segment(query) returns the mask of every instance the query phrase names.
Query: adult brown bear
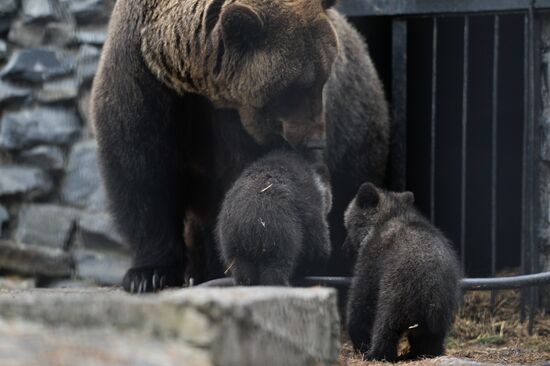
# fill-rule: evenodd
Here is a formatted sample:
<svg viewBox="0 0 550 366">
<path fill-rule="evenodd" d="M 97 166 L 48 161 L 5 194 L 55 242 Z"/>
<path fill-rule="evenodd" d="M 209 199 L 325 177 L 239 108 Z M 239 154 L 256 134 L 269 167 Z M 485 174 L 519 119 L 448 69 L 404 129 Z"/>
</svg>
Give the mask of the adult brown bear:
<svg viewBox="0 0 550 366">
<path fill-rule="evenodd" d="M 333 244 L 339 247 L 345 234 L 342 224 L 343 211 L 362 182 L 383 183 L 389 146 L 389 125 L 387 107 L 382 87 L 362 39 L 337 11 L 330 9 L 335 2 L 327 0 L 118 0 L 113 13 L 98 73 L 93 86 L 92 112 L 97 134 L 101 166 L 113 216 L 122 234 L 134 250 L 134 261 L 123 282 L 125 289 L 131 291 L 151 291 L 167 286 L 183 284 L 186 268 L 199 281 L 219 275 L 219 260 L 213 256 L 211 239 L 219 206 L 225 192 L 246 165 L 285 140 L 296 148 L 312 140 L 326 139 L 324 158 L 330 170 L 334 201 L 330 220 Z M 203 262 L 187 259 L 196 252 Z"/>
</svg>

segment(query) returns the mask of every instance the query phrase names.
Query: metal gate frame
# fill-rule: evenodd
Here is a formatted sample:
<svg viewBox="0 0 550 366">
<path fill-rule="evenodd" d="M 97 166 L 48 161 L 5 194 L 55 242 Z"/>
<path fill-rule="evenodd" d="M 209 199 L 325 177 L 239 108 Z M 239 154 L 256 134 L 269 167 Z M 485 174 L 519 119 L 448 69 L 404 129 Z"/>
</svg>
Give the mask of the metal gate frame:
<svg viewBox="0 0 550 366">
<path fill-rule="evenodd" d="M 404 190 L 406 186 L 407 136 L 407 20 L 416 17 L 433 17 L 432 40 L 431 120 L 430 217 L 434 220 L 435 163 L 435 143 L 436 111 L 438 18 L 459 15 L 464 17 L 462 108 L 461 225 L 461 256 L 464 265 L 465 241 L 466 189 L 466 136 L 468 104 L 468 86 L 469 15 L 483 14 L 494 15 L 493 55 L 498 54 L 500 44 L 499 27 L 501 14 L 518 13 L 524 15 L 524 53 L 525 57 L 524 78 L 524 138 L 523 145 L 521 249 L 522 253 L 521 264 L 523 276 L 496 278 L 464 279 L 462 283 L 463 290 L 494 290 L 506 288 L 521 288 L 521 318 L 525 319 L 526 305 L 529 310 L 529 329 L 531 333 L 538 300 L 538 285 L 550 283 L 550 272 L 539 273 L 538 253 L 535 234 L 540 223 L 538 181 L 539 152 L 542 134 L 537 132 L 541 116 L 540 55 L 540 20 L 537 13 L 550 9 L 550 0 L 343 0 L 339 5 L 339 10 L 347 16 L 382 16 L 391 17 L 392 27 L 392 164 L 393 190 Z M 492 116 L 493 142 L 492 146 L 491 249 L 491 274 L 495 277 L 496 267 L 496 133 L 498 117 L 498 79 L 499 57 L 493 57 Z"/>
</svg>

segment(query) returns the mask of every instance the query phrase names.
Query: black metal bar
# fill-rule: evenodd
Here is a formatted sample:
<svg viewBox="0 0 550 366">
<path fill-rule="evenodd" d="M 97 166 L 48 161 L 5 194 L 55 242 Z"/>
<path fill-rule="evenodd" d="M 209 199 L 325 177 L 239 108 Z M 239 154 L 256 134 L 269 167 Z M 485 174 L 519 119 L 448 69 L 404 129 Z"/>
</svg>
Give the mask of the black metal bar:
<svg viewBox="0 0 550 366">
<path fill-rule="evenodd" d="M 497 180 L 498 158 L 498 85 L 499 61 L 500 33 L 500 16 L 495 14 L 494 19 L 493 56 L 492 104 L 492 155 L 491 178 L 491 274 L 494 278 L 496 274 L 497 236 Z M 491 295 L 491 309 L 493 313 L 495 308 L 496 292 L 493 291 Z"/>
<path fill-rule="evenodd" d="M 467 173 L 467 136 L 468 114 L 468 99 L 469 77 L 469 44 L 470 20 L 469 16 L 464 16 L 463 51 L 463 78 L 462 101 L 462 120 L 461 151 L 461 198 L 460 221 L 460 233 L 461 260 L 463 270 L 465 270 L 466 246 L 466 215 Z"/>
<path fill-rule="evenodd" d="M 537 225 L 536 209 L 538 206 L 536 190 L 537 163 L 538 153 L 536 134 L 537 106 L 537 98 L 535 92 L 537 81 L 535 74 L 539 67 L 534 67 L 537 60 L 535 56 L 538 44 L 536 36 L 540 33 L 536 31 L 536 20 L 533 5 L 529 10 L 528 14 L 529 24 L 528 32 L 529 40 L 529 113 L 530 117 L 528 126 L 529 132 L 528 138 L 530 143 L 529 172 L 530 178 L 529 191 L 530 223 L 529 227 L 530 231 L 529 243 L 530 249 L 530 261 L 529 265 L 530 273 L 535 273 L 537 270 L 538 254 L 536 243 L 536 223 Z M 537 307 L 538 287 L 531 287 L 529 290 L 529 310 L 528 331 L 530 335 L 533 332 L 534 320 Z"/>
<path fill-rule="evenodd" d="M 523 274 L 529 274 L 530 252 L 529 239 L 530 235 L 529 200 L 529 164 L 528 160 L 530 156 L 530 148 L 528 136 L 529 132 L 530 109 L 529 108 L 530 97 L 529 92 L 530 87 L 529 82 L 529 67 L 530 61 L 529 57 L 530 53 L 529 48 L 529 14 L 524 14 L 524 92 L 523 151 L 522 176 L 522 211 L 521 234 L 522 232 L 521 243 L 522 252 L 521 265 Z M 521 293 L 520 308 L 520 319 L 523 323 L 526 313 L 526 304 L 528 297 L 528 292 L 525 288 Z"/>
<path fill-rule="evenodd" d="M 550 0 L 445 0 L 447 1 L 439 0 L 343 0 L 338 6 L 339 10 L 349 16 L 394 16 L 417 15 L 440 14 L 478 13 L 487 12 L 515 12 L 523 10 L 527 10 L 531 7 L 538 9 L 546 9 L 550 8 Z"/>
<path fill-rule="evenodd" d="M 550 284 L 550 272 L 544 272 L 542 273 L 518 276 L 489 278 L 481 278 L 463 279 L 461 282 L 462 289 L 466 291 L 485 290 L 492 290 L 515 289 L 534 286 L 537 286 L 545 284 Z"/>
<path fill-rule="evenodd" d="M 430 219 L 433 224 L 435 221 L 435 178 L 436 140 L 437 112 L 437 70 L 438 36 L 438 17 L 433 17 L 432 38 L 432 64 L 431 97 L 431 111 L 430 152 Z"/>
<path fill-rule="evenodd" d="M 550 272 L 545 272 L 536 274 L 504 277 L 490 278 L 465 278 L 460 281 L 460 287 L 465 291 L 483 291 L 494 290 L 515 289 L 532 286 L 538 286 L 546 284 L 550 284 Z M 292 286 L 315 286 L 320 285 L 338 288 L 347 288 L 351 285 L 352 277 L 305 277 L 305 278 L 294 280 Z M 232 278 L 222 278 L 206 282 L 198 285 L 197 287 L 227 287 L 234 286 L 234 282 Z"/>
<path fill-rule="evenodd" d="M 392 20 L 392 129 L 392 150 L 391 154 L 392 158 L 392 189 L 396 191 L 404 191 L 406 187 L 407 141 L 407 20 L 397 18 Z"/>
</svg>

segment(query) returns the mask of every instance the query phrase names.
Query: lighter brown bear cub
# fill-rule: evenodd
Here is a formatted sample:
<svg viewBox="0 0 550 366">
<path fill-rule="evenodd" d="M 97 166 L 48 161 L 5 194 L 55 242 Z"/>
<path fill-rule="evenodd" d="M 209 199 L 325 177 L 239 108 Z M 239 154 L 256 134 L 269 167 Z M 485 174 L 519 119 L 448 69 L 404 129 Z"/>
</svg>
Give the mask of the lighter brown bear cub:
<svg viewBox="0 0 550 366">
<path fill-rule="evenodd" d="M 112 213 L 119 230 L 134 252 L 133 265 L 124 278 L 123 286 L 131 292 L 153 291 L 169 286 L 181 286 L 189 275 L 198 282 L 223 275 L 223 269 L 217 257 L 212 233 L 224 194 L 247 166 L 265 153 L 289 144 L 298 149 L 325 140 L 326 149 L 318 154 L 330 170 L 334 201 L 330 218 L 331 236 L 336 244 L 344 233 L 342 221 L 343 211 L 361 182 L 367 180 L 382 184 L 385 177 L 389 140 L 388 112 L 383 90 L 362 38 L 338 12 L 330 8 L 335 1 L 322 0 L 117 0 L 92 93 L 92 114 L 96 129 L 102 173 Z M 204 262 L 186 265 L 191 248 Z"/>
</svg>

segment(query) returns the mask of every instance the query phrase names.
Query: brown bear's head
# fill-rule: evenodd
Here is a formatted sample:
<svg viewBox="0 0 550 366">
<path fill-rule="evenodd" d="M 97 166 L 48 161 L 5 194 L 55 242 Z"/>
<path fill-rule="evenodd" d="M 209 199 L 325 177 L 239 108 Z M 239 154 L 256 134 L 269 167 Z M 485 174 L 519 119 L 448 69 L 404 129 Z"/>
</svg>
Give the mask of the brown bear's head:
<svg viewBox="0 0 550 366">
<path fill-rule="evenodd" d="M 265 143 L 277 135 L 282 135 L 291 145 L 296 146 L 311 140 L 324 140 L 325 126 L 323 104 L 323 88 L 328 79 L 338 51 L 338 41 L 326 10 L 334 5 L 335 0 L 239 0 L 222 6 L 217 26 L 224 46 L 224 53 L 221 65 L 225 88 L 224 97 L 228 104 L 239 111 L 244 127 L 260 143 Z"/>
<path fill-rule="evenodd" d="M 259 143 L 266 143 L 274 137 L 281 135 L 293 145 L 299 145 L 307 139 L 322 139 L 324 135 L 323 104 L 323 87 L 328 79 L 338 51 L 337 37 L 328 15 L 329 9 L 337 0 L 144 0 L 149 6 L 141 33 L 141 52 L 149 68 L 160 80 L 180 94 L 191 93 L 204 95 L 218 108 L 232 108 L 239 111 L 244 127 Z"/>
</svg>

